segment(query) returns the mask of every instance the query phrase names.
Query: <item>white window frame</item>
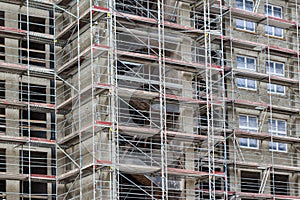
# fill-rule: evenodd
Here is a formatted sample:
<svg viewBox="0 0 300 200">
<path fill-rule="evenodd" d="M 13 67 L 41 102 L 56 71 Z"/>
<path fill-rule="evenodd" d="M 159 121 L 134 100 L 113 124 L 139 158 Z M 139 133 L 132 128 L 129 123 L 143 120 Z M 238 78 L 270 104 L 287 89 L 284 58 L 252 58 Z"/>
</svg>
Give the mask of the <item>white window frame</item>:
<svg viewBox="0 0 300 200">
<path fill-rule="evenodd" d="M 250 21 L 240 19 L 236 19 L 236 28 L 240 30 L 243 30 L 251 32 L 255 32 L 255 23 Z M 237 2 L 238 0 L 235 0 L 235 2 L 236 8 L 251 12 L 253 12 L 254 6 L 254 1 L 250 0 L 239 0 L 241 1 L 242 1 L 242 8 L 237 7 Z M 246 2 L 252 2 L 252 10 L 247 9 L 246 4 Z M 238 22 L 243 23 L 243 25 L 244 26 L 240 27 L 237 26 Z M 250 26 L 247 26 L 247 23 L 251 23 L 253 28 L 253 30 L 251 30 Z"/>
<path fill-rule="evenodd" d="M 243 69 L 252 71 L 256 71 L 256 59 L 252 57 L 243 56 L 239 55 L 237 55 L 236 58 L 236 60 L 238 60 L 238 56 L 239 57 L 244 59 L 244 63 L 243 67 L 241 67 L 238 65 L 238 61 L 236 61 L 237 63 L 237 68 L 239 69 Z M 240 88 L 251 90 L 257 90 L 257 84 L 256 80 L 240 78 L 238 78 L 237 81 L 238 83 L 241 79 L 241 81 L 245 81 L 245 86 L 239 86 L 237 83 L 237 87 Z M 248 66 L 248 59 L 250 59 L 254 61 L 254 69 L 249 67 Z M 255 87 L 256 88 L 249 87 L 249 83 L 250 81 L 254 81 Z"/>
<path fill-rule="evenodd" d="M 268 122 L 268 131 L 270 135 L 274 135 L 287 136 L 287 124 L 285 120 L 274 119 L 269 119 Z M 287 145 L 286 143 L 274 142 L 269 142 L 269 150 L 272 151 L 283 152 L 287 152 Z M 279 127 L 279 122 L 283 122 L 284 124 L 284 131 L 280 130 Z M 275 127 L 272 127 L 270 124 L 271 120 L 274 122 L 275 122 Z M 280 150 L 279 147 L 280 145 L 284 145 L 285 150 Z M 275 145 L 275 150 L 274 148 Z"/>
<path fill-rule="evenodd" d="M 285 64 L 283 63 L 271 61 L 266 61 L 266 70 L 267 74 L 271 74 L 274 75 L 283 76 L 284 78 L 285 74 Z M 276 64 L 282 65 L 282 73 L 277 72 L 276 68 Z M 273 71 L 269 71 L 272 69 L 269 67 L 271 63 L 272 63 L 274 67 L 273 66 Z"/>
<path fill-rule="evenodd" d="M 256 71 L 256 59 L 252 57 L 237 55 L 236 58 L 237 68 L 242 69 L 250 70 L 252 71 Z M 247 60 L 250 59 L 254 61 L 254 69 L 253 69 L 249 67 L 248 68 L 248 64 Z M 242 67 L 241 68 L 238 64 L 238 59 L 239 57 L 244 59 L 244 66 Z"/>
<path fill-rule="evenodd" d="M 248 79 L 241 78 L 237 78 L 237 83 L 238 81 L 237 86 L 239 88 L 244 88 L 242 89 L 252 90 L 256 91 L 257 89 L 257 85 L 256 80 Z M 239 85 L 239 81 L 245 81 L 245 86 L 243 86 Z M 250 83 L 250 81 L 254 81 L 254 88 L 250 87 L 249 81 Z"/>
<path fill-rule="evenodd" d="M 241 9 L 247 11 L 253 12 L 254 6 L 254 1 L 252 0 L 235 0 L 235 7 L 239 9 Z M 246 6 L 246 2 L 252 2 L 253 6 L 252 10 L 248 10 Z M 242 1 L 242 8 L 239 8 L 237 5 L 237 1 Z"/>
<path fill-rule="evenodd" d="M 267 61 L 266 64 L 266 73 L 268 74 L 280 76 L 284 77 L 285 75 L 285 67 L 284 63 L 277 62 L 271 61 Z M 268 82 L 267 86 L 267 89 L 268 93 L 274 94 L 285 95 L 285 86 L 274 84 L 270 84 Z M 276 70 L 276 64 L 278 64 L 282 65 L 282 73 L 278 73 Z M 273 66 L 273 71 L 269 71 L 272 69 L 269 67 L 272 62 Z M 283 87 L 283 92 L 279 92 L 279 88 L 282 87 Z M 273 90 L 270 89 L 273 88 Z M 268 64 L 269 62 L 269 66 Z"/>
<path fill-rule="evenodd" d="M 248 21 L 246 20 L 236 19 L 236 29 L 241 30 L 247 31 L 250 32 L 255 32 L 255 26 L 254 22 Z M 242 27 L 238 27 L 238 22 L 243 23 L 243 26 Z M 253 31 L 250 27 L 252 26 L 248 26 L 248 23 L 251 23 L 253 28 Z"/>
<path fill-rule="evenodd" d="M 274 84 L 272 84 L 268 83 L 267 86 L 267 92 L 270 94 L 285 95 L 286 91 L 285 93 L 285 86 Z M 283 92 L 278 92 L 280 91 L 280 87 L 283 87 Z"/>
<path fill-rule="evenodd" d="M 244 115 L 239 115 L 239 129 L 242 130 L 252 132 L 258 132 L 258 118 L 256 116 Z M 257 139 L 247 138 L 240 138 L 240 147 L 245 148 L 257 149 L 259 148 L 259 144 Z M 251 127 L 249 121 L 250 118 L 255 118 L 256 122 L 256 127 Z M 246 117 L 246 126 L 241 124 L 241 117 Z M 254 141 L 256 142 L 256 146 L 254 147 L 250 146 L 252 140 L 252 142 Z M 242 141 L 246 141 L 247 145 L 243 145 L 242 142 Z"/>
<path fill-rule="evenodd" d="M 270 13 L 267 12 L 267 14 L 265 9 L 264 11 L 266 16 L 270 16 L 282 19 L 282 15 L 283 11 L 282 13 L 282 7 L 281 6 L 277 6 L 270 4 L 265 4 L 265 8 L 266 6 L 270 6 L 272 9 L 271 8 L 271 13 Z M 275 15 L 274 8 L 279 8 L 280 10 L 280 17 L 276 16 Z"/>
<path fill-rule="evenodd" d="M 269 16 L 282 19 L 283 12 L 282 11 L 282 7 L 269 4 L 265 4 L 265 6 L 264 11 L 266 16 Z M 276 37 L 283 38 L 283 29 L 281 28 L 276 27 L 267 25 L 265 27 L 265 34 L 271 36 Z M 276 16 L 275 15 L 274 8 L 279 8 L 280 10 L 280 17 Z M 275 32 L 276 29 L 280 29 L 280 36 L 276 35 Z M 268 12 L 268 8 L 266 11 L 266 7 L 267 7 L 270 6 L 271 8 L 271 13 Z M 266 30 L 270 29 L 271 34 L 270 35 L 268 31 Z"/>
</svg>

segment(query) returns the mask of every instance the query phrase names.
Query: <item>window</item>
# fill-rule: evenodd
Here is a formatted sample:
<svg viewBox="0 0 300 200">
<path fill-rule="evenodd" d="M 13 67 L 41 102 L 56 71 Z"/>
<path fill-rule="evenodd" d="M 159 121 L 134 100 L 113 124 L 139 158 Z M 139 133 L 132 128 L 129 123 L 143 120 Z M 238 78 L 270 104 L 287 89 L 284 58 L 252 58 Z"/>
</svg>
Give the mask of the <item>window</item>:
<svg viewBox="0 0 300 200">
<path fill-rule="evenodd" d="M 257 70 L 256 69 L 256 63 L 254 58 L 247 57 L 241 56 L 237 56 L 237 68 L 241 69 L 245 69 L 253 71 Z M 255 80 L 240 78 L 237 79 L 238 87 L 242 88 L 253 89 L 255 90 L 257 88 Z"/>
<path fill-rule="evenodd" d="M 45 113 L 30 111 L 30 113 L 27 113 L 29 112 L 25 110 L 21 110 L 20 113 L 21 120 L 20 121 L 20 136 L 23 136 L 28 137 L 29 135 L 29 129 L 30 131 L 30 137 L 43 138 L 47 138 L 47 124 L 46 113 Z M 30 117 L 30 120 L 28 120 L 28 117 Z M 30 125 L 29 123 L 30 121 Z"/>
<path fill-rule="evenodd" d="M 268 84 L 267 87 L 267 89 L 269 93 L 280 94 L 285 94 L 285 87 L 280 85 L 272 84 Z"/>
<path fill-rule="evenodd" d="M 240 29 L 254 32 L 255 31 L 254 22 L 251 22 L 246 20 L 236 19 L 236 28 Z M 236 8 L 248 11 L 253 12 L 253 1 L 245 0 L 236 0 Z"/>
<path fill-rule="evenodd" d="M 277 6 L 266 4 L 264 7 L 264 9 L 265 15 L 274 17 L 278 18 L 282 18 L 282 8 Z M 265 32 L 267 35 L 279 37 L 283 37 L 283 29 L 277 27 L 266 25 L 265 28 Z"/>
<path fill-rule="evenodd" d="M 271 194 L 282 195 L 290 195 L 289 188 L 289 177 L 288 175 L 274 174 L 274 181 L 271 181 Z M 271 177 L 273 177 L 273 174 L 271 174 Z"/>
<path fill-rule="evenodd" d="M 241 69 L 245 69 L 255 71 L 256 69 L 256 63 L 254 58 L 247 57 L 243 56 L 237 56 L 237 68 Z"/>
<path fill-rule="evenodd" d="M 6 172 L 6 150 L 4 149 L 0 149 L 0 172 Z M 6 192 L 6 180 L 0 180 L 0 194 L 2 194 Z"/>
<path fill-rule="evenodd" d="M 253 1 L 249 0 L 237 0 L 235 1 L 236 3 L 236 8 L 248 11 L 251 11 L 252 13 L 253 9 Z"/>
<path fill-rule="evenodd" d="M 266 62 L 266 71 L 269 75 L 270 74 L 281 76 L 284 76 L 284 65 L 283 63 L 271 62 Z"/>
<path fill-rule="evenodd" d="M 284 76 L 284 65 L 283 63 L 271 62 L 266 62 L 266 72 L 269 74 L 271 74 L 279 76 Z M 285 87 L 280 85 L 272 84 L 268 84 L 267 87 L 268 92 L 270 93 L 281 94 L 285 94 Z"/>
<path fill-rule="evenodd" d="M 19 97 L 20 101 L 26 101 L 42 103 L 47 103 L 47 92 L 46 87 L 45 85 L 29 84 L 25 82 L 20 82 L 19 85 L 19 91 L 20 89 Z M 29 88 L 29 92 L 28 90 Z"/>
<path fill-rule="evenodd" d="M 259 193 L 260 183 L 260 174 L 259 172 L 255 172 L 241 171 L 241 190 L 242 192 Z"/>
<path fill-rule="evenodd" d="M 286 130 L 286 122 L 283 120 L 279 120 L 269 119 L 268 126 L 268 132 L 273 135 L 278 135 L 285 136 L 287 135 Z M 287 150 L 287 144 L 276 142 L 270 142 L 269 145 L 269 149 L 275 151 L 279 151 L 286 152 Z"/>
<path fill-rule="evenodd" d="M 23 64 L 28 64 L 28 59 L 30 65 L 34 65 L 42 67 L 46 67 L 46 52 L 45 45 L 40 43 L 32 42 L 29 43 L 29 47 L 27 47 L 27 41 L 23 41 L 21 40 L 19 45 L 21 49 L 19 52 L 19 57 L 20 55 L 19 62 Z M 29 54 L 28 56 L 27 48 L 29 48 Z"/>
<path fill-rule="evenodd" d="M 258 122 L 257 117 L 248 116 L 244 115 L 240 115 L 239 118 L 239 128 L 242 130 L 253 132 L 257 132 L 258 130 Z M 240 138 L 240 146 L 245 147 L 254 148 L 258 148 L 258 140 L 249 138 Z"/>
<path fill-rule="evenodd" d="M 256 87 L 256 82 L 255 80 L 240 78 L 236 79 L 238 80 L 238 87 L 243 88 L 250 89 L 254 89 L 255 91 Z"/>
<path fill-rule="evenodd" d="M 45 33 L 45 29 L 46 29 L 45 23 L 46 19 L 44 18 L 37 17 L 31 16 L 29 16 L 29 30 L 35 32 Z M 19 25 L 22 30 L 27 30 L 27 16 L 25 15 L 19 15 L 19 19 L 21 23 Z"/>
</svg>

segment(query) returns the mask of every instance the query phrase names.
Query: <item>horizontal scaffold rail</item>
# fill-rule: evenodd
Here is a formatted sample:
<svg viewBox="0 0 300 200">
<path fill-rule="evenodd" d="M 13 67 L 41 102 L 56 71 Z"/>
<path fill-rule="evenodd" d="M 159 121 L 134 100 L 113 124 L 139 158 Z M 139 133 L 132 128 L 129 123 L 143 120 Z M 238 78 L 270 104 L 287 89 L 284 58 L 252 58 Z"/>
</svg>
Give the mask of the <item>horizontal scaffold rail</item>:
<svg viewBox="0 0 300 200">
<path fill-rule="evenodd" d="M 221 159 L 215 159 L 215 164 L 224 165 L 224 164 L 231 165 L 236 165 L 240 167 L 241 168 L 245 168 L 249 169 L 251 168 L 256 169 L 260 167 L 273 167 L 275 171 L 290 172 L 295 172 L 299 173 L 300 171 L 300 167 L 296 166 L 281 165 L 277 164 L 267 163 L 261 162 L 261 163 L 249 161 L 237 161 L 230 159 L 225 160 Z M 203 159 L 203 161 L 207 161 L 207 159 Z"/>
<path fill-rule="evenodd" d="M 27 110 L 29 106 L 31 110 L 43 111 L 48 112 L 55 112 L 55 105 L 53 104 L 46 103 L 30 102 L 22 101 L 12 100 L 4 99 L 0 99 L 0 107 L 2 107 L 13 108 Z"/>
<path fill-rule="evenodd" d="M 28 3 L 29 7 L 33 7 L 34 8 L 38 7 L 39 9 L 46 10 L 52 10 L 54 5 L 54 1 L 57 1 L 55 0 L 28 0 Z M 0 2 L 7 3 L 15 5 L 25 6 L 27 5 L 26 1 L 20 0 L 0 0 Z"/>
<path fill-rule="evenodd" d="M 55 73 L 53 69 L 49 69 L 47 68 L 34 66 L 30 65 L 28 69 L 28 65 L 24 64 L 9 63 L 1 61 L 0 62 L 0 72 L 3 72 L 16 74 L 29 75 L 31 76 L 40 78 L 53 79 L 55 78 Z M 28 73 L 29 70 L 29 74 Z"/>
<path fill-rule="evenodd" d="M 235 130 L 235 135 L 238 137 L 243 137 L 252 138 L 269 141 L 277 142 L 292 143 L 290 144 L 299 143 L 300 145 L 300 138 L 297 137 L 276 135 L 272 135 L 268 133 L 262 132 L 253 132 L 241 130 Z"/>
<path fill-rule="evenodd" d="M 139 127 L 125 126 L 122 125 L 118 126 L 119 131 L 129 135 L 137 135 L 145 137 L 145 138 L 152 137 L 152 136 L 160 134 L 160 130 L 156 128 Z M 165 131 L 165 132 L 167 135 L 167 137 L 171 137 L 171 139 L 173 139 L 183 141 L 188 141 L 190 142 L 195 141 L 199 142 L 200 141 L 204 141 L 208 139 L 208 137 L 204 135 L 193 134 L 184 132 L 176 131 Z M 224 137 L 220 136 L 215 136 L 213 137 L 215 141 L 216 142 L 220 142 L 224 141 Z"/>
<path fill-rule="evenodd" d="M 227 191 L 226 193 L 230 196 L 242 197 L 254 199 L 274 199 L 289 200 L 293 200 L 300 199 L 300 196 L 281 195 L 265 194 L 253 193 L 241 192 Z M 219 195 L 224 195 L 225 190 L 216 190 L 215 193 Z M 200 190 L 204 193 L 209 193 L 209 191 L 207 190 Z"/>
<path fill-rule="evenodd" d="M 298 79 L 294 79 L 281 76 L 278 76 L 271 74 L 262 73 L 248 70 L 234 68 L 230 70 L 232 71 L 232 73 L 238 77 L 245 77 L 252 78 L 259 81 L 269 83 L 269 79 L 273 84 L 279 84 L 284 86 L 297 87 L 298 87 Z"/>
<path fill-rule="evenodd" d="M 14 144 L 23 144 L 32 143 L 30 144 L 34 146 L 45 147 L 50 147 L 54 145 L 55 145 L 55 140 L 51 140 L 42 138 L 28 137 L 14 136 L 4 135 L 0 135 L 0 142 L 2 142 Z"/>
<path fill-rule="evenodd" d="M 232 43 L 233 47 L 238 47 L 243 49 L 247 49 L 251 50 L 256 51 L 268 50 L 271 55 L 274 54 L 279 54 L 284 57 L 288 57 L 292 56 L 292 57 L 296 58 L 299 56 L 299 52 L 298 52 L 295 50 L 280 47 L 272 45 L 268 45 L 263 43 L 248 41 L 250 40 L 245 40 L 237 38 L 233 38 L 229 36 L 222 36 L 216 39 L 220 40 L 224 40 L 224 45 L 228 45 Z"/>
<path fill-rule="evenodd" d="M 91 174 L 93 170 L 93 168 L 96 170 L 102 169 L 108 166 L 107 171 L 111 170 L 110 169 L 110 166 L 112 166 L 112 162 L 111 161 L 103 160 L 96 160 L 94 164 L 92 163 L 85 165 L 80 168 L 75 168 L 77 169 L 70 170 L 65 173 L 62 174 L 57 177 L 59 183 L 67 183 L 73 181 L 77 177 L 80 172 L 82 172 L 82 177 L 85 177 Z"/>
<path fill-rule="evenodd" d="M 209 172 L 190 170 L 189 169 L 173 168 L 167 167 L 166 170 L 168 175 L 181 176 L 185 177 L 202 178 L 207 177 L 210 175 L 216 177 L 222 178 L 226 175 L 222 172 L 214 172 L 216 171 L 209 173 Z M 126 173 L 130 172 L 133 174 L 151 174 L 156 173 L 161 171 L 161 167 L 157 166 L 146 166 L 142 165 L 126 164 L 118 164 L 117 167 L 119 167 L 119 170 Z"/>
<path fill-rule="evenodd" d="M 0 35 L 7 38 L 18 39 L 20 39 L 21 38 L 26 40 L 27 39 L 27 35 L 29 35 L 30 42 L 31 41 L 35 41 L 41 43 L 54 43 L 54 35 L 43 33 L 35 32 L 31 31 L 23 30 L 16 28 L 7 27 L 3 26 L 0 26 Z"/>
<path fill-rule="evenodd" d="M 240 107 L 251 108 L 262 107 L 266 108 L 271 109 L 274 111 L 281 113 L 291 113 L 295 114 L 300 112 L 300 109 L 296 107 L 290 107 L 271 104 L 263 102 L 255 102 L 250 100 L 240 99 L 232 99 L 226 98 L 225 100 L 227 103 L 229 105 L 233 103 L 240 106 Z"/>
<path fill-rule="evenodd" d="M 18 174 L 14 173 L 0 172 L 0 179 L 3 180 L 3 179 L 8 180 L 17 180 L 28 181 L 30 179 L 34 182 L 55 182 L 56 180 L 56 176 L 52 175 L 36 174 Z"/>
</svg>

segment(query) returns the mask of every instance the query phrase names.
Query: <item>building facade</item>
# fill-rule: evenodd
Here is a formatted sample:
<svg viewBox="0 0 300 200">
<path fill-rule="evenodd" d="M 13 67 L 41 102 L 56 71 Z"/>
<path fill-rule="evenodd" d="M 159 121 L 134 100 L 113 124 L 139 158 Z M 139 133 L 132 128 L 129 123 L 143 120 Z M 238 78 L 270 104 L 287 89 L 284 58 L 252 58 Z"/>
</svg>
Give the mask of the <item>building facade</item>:
<svg viewBox="0 0 300 200">
<path fill-rule="evenodd" d="M 220 1 L 168 0 L 55 0 L 41 0 L 13 1 L 1 0 L 0 5 L 0 164 L 0 199 L 188 199 L 234 199 L 238 200 L 259 199 L 278 199 L 289 200 L 300 199 L 299 96 L 300 87 L 299 22 L 299 2 L 295 0 L 224 0 Z"/>
</svg>

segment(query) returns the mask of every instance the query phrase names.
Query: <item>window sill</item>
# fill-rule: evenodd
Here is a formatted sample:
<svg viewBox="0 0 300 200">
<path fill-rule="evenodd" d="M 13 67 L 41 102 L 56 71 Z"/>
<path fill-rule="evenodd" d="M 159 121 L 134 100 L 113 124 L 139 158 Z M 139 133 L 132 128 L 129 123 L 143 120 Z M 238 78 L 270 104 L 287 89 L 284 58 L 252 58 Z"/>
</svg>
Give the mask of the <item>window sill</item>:
<svg viewBox="0 0 300 200">
<path fill-rule="evenodd" d="M 241 87 L 237 86 L 238 90 L 239 89 L 250 91 L 253 92 L 257 92 L 257 88 L 255 89 L 251 88 Z"/>
<path fill-rule="evenodd" d="M 279 153 L 286 154 L 288 153 L 288 150 L 284 151 L 276 150 L 271 150 L 269 149 L 270 152 L 276 153 L 281 154 Z"/>
<path fill-rule="evenodd" d="M 242 149 L 251 150 L 255 150 L 260 151 L 259 146 L 257 147 L 250 147 L 242 146 L 240 143 L 240 148 Z"/>
<path fill-rule="evenodd" d="M 252 34 L 254 35 L 258 35 L 256 32 L 256 30 L 253 31 L 247 30 L 236 28 L 233 29 L 236 31 Z"/>
<path fill-rule="evenodd" d="M 279 93 L 269 92 L 267 91 L 268 94 L 274 96 L 281 96 L 279 97 L 287 96 L 286 93 Z"/>
<path fill-rule="evenodd" d="M 264 33 L 263 35 L 262 33 L 262 36 L 267 37 L 274 39 L 285 41 L 287 40 L 283 37 L 285 36 L 282 37 L 270 35 Z"/>
</svg>

